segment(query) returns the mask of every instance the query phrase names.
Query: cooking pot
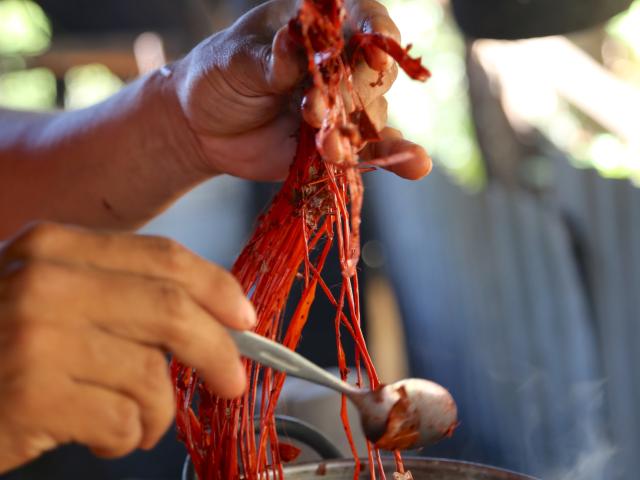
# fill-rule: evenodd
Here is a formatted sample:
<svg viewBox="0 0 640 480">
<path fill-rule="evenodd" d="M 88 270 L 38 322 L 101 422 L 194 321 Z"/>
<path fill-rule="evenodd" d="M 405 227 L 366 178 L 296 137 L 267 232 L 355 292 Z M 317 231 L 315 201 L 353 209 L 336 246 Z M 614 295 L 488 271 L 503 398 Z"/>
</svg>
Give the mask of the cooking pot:
<svg viewBox="0 0 640 480">
<path fill-rule="evenodd" d="M 412 457 L 404 459 L 405 468 L 411 472 L 414 480 L 535 480 L 533 477 L 473 463 L 440 459 Z M 354 461 L 343 459 L 301 464 L 284 468 L 285 480 L 354 480 Z M 384 460 L 385 470 L 387 478 L 391 478 L 395 468 L 395 462 L 389 458 Z M 188 463 L 183 473 L 183 480 L 194 480 L 195 478 Z M 363 479 L 370 479 L 368 472 L 365 468 L 359 477 Z M 367 465 L 364 459 L 362 465 Z"/>
<path fill-rule="evenodd" d="M 327 438 L 310 425 L 290 417 L 278 416 L 276 420 L 276 429 L 279 435 L 302 442 L 316 451 L 323 460 L 316 462 L 307 463 L 284 467 L 285 480 L 354 480 L 354 460 L 340 458 L 340 453 Z M 404 462 L 405 468 L 411 471 L 414 480 L 536 480 L 532 477 L 505 470 L 468 462 L 418 457 L 405 457 Z M 197 480 L 188 457 L 183 468 L 182 480 Z M 385 458 L 383 462 L 387 478 L 391 478 L 395 468 L 395 461 L 391 458 Z M 359 478 L 370 479 L 366 466 L 368 462 L 362 459 L 363 469 Z"/>
</svg>

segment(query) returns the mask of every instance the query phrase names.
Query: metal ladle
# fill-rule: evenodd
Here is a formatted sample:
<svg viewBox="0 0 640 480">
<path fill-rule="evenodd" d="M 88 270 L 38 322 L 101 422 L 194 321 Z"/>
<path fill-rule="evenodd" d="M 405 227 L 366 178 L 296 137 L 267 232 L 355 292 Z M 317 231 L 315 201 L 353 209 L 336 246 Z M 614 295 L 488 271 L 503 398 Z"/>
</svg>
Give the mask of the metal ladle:
<svg viewBox="0 0 640 480">
<path fill-rule="evenodd" d="M 357 388 L 341 380 L 295 352 L 278 343 L 252 332 L 229 330 L 241 354 L 250 359 L 277 370 L 308 381 L 328 387 L 347 396 L 359 410 L 361 422 L 365 436 L 378 447 L 386 450 L 411 449 L 428 446 L 449 435 L 457 425 L 457 410 L 454 400 L 446 389 L 436 383 L 422 379 L 406 379 L 387 385 L 382 385 L 375 390 Z"/>
</svg>

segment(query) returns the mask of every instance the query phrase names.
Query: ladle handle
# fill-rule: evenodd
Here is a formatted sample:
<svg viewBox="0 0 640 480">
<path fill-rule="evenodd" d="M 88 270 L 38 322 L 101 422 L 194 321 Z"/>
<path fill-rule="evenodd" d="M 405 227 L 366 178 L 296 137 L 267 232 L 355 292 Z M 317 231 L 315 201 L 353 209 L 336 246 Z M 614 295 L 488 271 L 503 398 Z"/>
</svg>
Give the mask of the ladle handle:
<svg viewBox="0 0 640 480">
<path fill-rule="evenodd" d="M 307 380 L 313 383 L 320 384 L 344 394 L 355 394 L 357 390 L 304 357 L 280 344 L 252 332 L 228 329 L 229 332 L 243 356 L 267 366 L 296 377 Z"/>
</svg>

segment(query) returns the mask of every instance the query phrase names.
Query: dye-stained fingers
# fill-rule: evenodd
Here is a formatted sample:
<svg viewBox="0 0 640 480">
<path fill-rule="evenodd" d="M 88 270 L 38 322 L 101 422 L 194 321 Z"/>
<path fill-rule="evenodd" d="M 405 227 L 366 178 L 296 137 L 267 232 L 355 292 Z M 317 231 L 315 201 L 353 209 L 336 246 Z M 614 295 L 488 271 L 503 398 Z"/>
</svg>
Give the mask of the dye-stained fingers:
<svg viewBox="0 0 640 480">
<path fill-rule="evenodd" d="M 293 88 L 303 77 L 306 71 L 306 62 L 300 45 L 292 40 L 288 23 L 279 28 L 274 36 L 270 54 L 266 56 L 268 82 L 276 93 L 283 93 Z M 363 49 L 364 61 L 357 64 L 353 72 L 354 88 L 356 95 L 360 97 L 365 107 L 377 97 L 386 93 L 397 77 L 397 65 L 386 53 L 374 46 L 368 46 Z M 356 31 L 367 33 L 378 33 L 392 38 L 398 42 L 402 41 L 400 31 L 389 15 L 386 7 L 374 0 L 358 0 L 349 2 L 346 35 L 350 36 Z M 348 92 L 343 87 L 343 94 L 349 102 L 347 106 L 350 112 L 358 106 L 351 104 Z M 290 1 L 284 3 L 290 6 Z M 291 14 L 287 8 L 287 14 Z"/>
<path fill-rule="evenodd" d="M 351 145 L 347 138 L 342 134 L 338 128 L 333 128 L 326 136 L 323 143 L 322 155 L 329 161 L 338 164 L 344 162 L 351 148 Z"/>
<path fill-rule="evenodd" d="M 0 262 L 19 259 L 56 259 L 66 263 L 171 280 L 182 284 L 188 293 L 220 322 L 232 328 L 239 329 L 251 328 L 256 321 L 255 310 L 235 278 L 226 270 L 200 257 L 173 240 L 162 237 L 109 232 L 98 232 L 78 227 L 49 223 L 39 223 L 26 230 L 0 254 Z"/>
<path fill-rule="evenodd" d="M 357 65 L 353 74 L 355 90 L 362 99 L 365 106 L 372 102 L 377 97 L 386 93 L 397 77 L 397 65 L 386 53 L 374 46 L 368 46 L 363 49 L 365 61 Z M 367 33 L 377 33 L 391 38 L 400 43 L 401 37 L 399 29 L 390 17 L 387 8 L 379 2 L 374 0 L 353 0 L 348 4 L 349 21 L 356 31 Z M 380 77 L 381 82 L 377 82 Z"/>
<path fill-rule="evenodd" d="M 366 107 L 365 110 L 370 119 L 377 130 L 380 131 L 387 125 L 388 115 L 388 102 L 384 96 L 380 96 Z"/>
<path fill-rule="evenodd" d="M 384 71 L 381 78 L 380 73 L 363 64 L 359 64 L 356 68 L 353 75 L 354 89 L 363 105 L 367 106 L 381 96 L 387 93 L 397 78 L 398 74 L 398 66 L 394 61 L 388 69 Z"/>
<path fill-rule="evenodd" d="M 309 91 L 302 103 L 302 114 L 305 121 L 315 128 L 321 127 L 326 108 L 326 104 L 322 96 L 318 90 L 314 88 Z M 367 104 L 364 109 L 372 120 L 377 129 L 383 128 L 386 123 L 388 102 L 384 96 L 378 96 Z"/>
<path fill-rule="evenodd" d="M 301 108 L 302 116 L 308 124 L 315 128 L 320 128 L 322 125 L 326 110 L 328 106 L 323 95 L 319 89 L 315 88 L 311 88 L 304 97 L 302 101 Z"/>
<path fill-rule="evenodd" d="M 429 174 L 432 168 L 432 161 L 425 149 L 419 145 L 405 139 L 400 131 L 394 128 L 386 127 L 380 133 L 383 141 L 369 144 L 362 153 L 363 158 L 371 160 L 387 158 L 396 155 L 406 154 L 408 158 L 404 161 L 392 164 L 385 167 L 388 170 L 404 178 L 415 180 L 423 177 Z"/>
<path fill-rule="evenodd" d="M 386 53 L 376 47 L 372 46 L 364 49 L 364 60 L 360 60 L 353 69 L 352 82 L 353 90 L 349 89 L 344 81 L 341 86 L 342 97 L 347 111 L 352 112 L 357 109 L 369 105 L 387 92 L 396 80 L 398 73 L 398 66 Z M 356 31 L 361 31 L 367 33 L 379 33 L 390 37 L 400 42 L 400 32 L 383 5 L 373 0 L 355 0 L 350 2 L 347 8 L 349 15 L 348 19 L 350 27 L 347 31 L 347 35 Z M 316 87 L 312 87 L 303 100 L 303 114 L 306 121 L 318 129 L 322 117 L 322 113 L 326 107 L 324 100 Z"/>
<path fill-rule="evenodd" d="M 388 15 L 374 15 L 366 18 L 363 23 L 362 31 L 366 33 L 381 33 L 394 39 L 399 43 L 401 42 L 401 36 L 398 28 Z M 383 71 L 387 70 L 393 65 L 394 61 L 387 53 L 374 46 L 366 46 L 363 50 L 365 60 L 370 67 L 376 71 Z"/>
<path fill-rule="evenodd" d="M 346 81 L 341 82 L 341 93 L 346 111 L 350 113 L 363 106 L 368 106 L 389 91 L 398 76 L 398 65 L 394 62 L 382 73 L 372 69 L 365 62 L 360 62 L 354 67 L 352 78 L 352 90 L 347 87 Z M 327 104 L 318 87 L 311 87 L 302 100 L 302 110 L 303 118 L 311 125 L 317 128 L 320 126 Z"/>
<path fill-rule="evenodd" d="M 390 67 L 385 71 L 381 73 L 372 69 L 364 62 L 359 62 L 353 71 L 352 80 L 352 92 L 347 87 L 345 81 L 342 82 L 341 89 L 342 96 L 346 110 L 350 113 L 364 106 L 366 107 L 388 92 L 397 78 L 398 74 L 398 67 L 396 63 L 392 63 Z"/>
<path fill-rule="evenodd" d="M 355 30 L 367 33 L 379 33 L 389 37 L 400 43 L 401 41 L 401 34 L 396 24 L 390 17 L 387 8 L 379 2 L 374 0 L 355 0 L 350 3 L 349 11 L 351 22 L 355 24 Z M 364 49 L 364 56 L 367 63 L 374 71 L 384 71 L 390 68 L 394 61 L 384 52 L 376 47 L 369 47 Z"/>
<path fill-rule="evenodd" d="M 333 163 L 341 163 L 346 160 L 350 149 L 352 148 L 349 139 L 341 133 L 340 129 L 336 127 L 327 134 L 323 144 L 323 149 L 322 153 L 327 160 Z M 380 97 L 364 109 L 377 130 L 382 130 L 387 122 L 387 101 L 384 97 Z M 354 155 L 358 152 L 352 152 Z"/>
</svg>

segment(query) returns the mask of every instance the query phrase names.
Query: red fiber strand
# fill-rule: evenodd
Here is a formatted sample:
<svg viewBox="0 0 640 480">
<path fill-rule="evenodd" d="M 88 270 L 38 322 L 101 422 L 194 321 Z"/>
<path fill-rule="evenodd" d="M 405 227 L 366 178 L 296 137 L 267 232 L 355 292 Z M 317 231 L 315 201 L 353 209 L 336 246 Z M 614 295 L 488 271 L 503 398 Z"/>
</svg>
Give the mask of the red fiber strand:
<svg viewBox="0 0 640 480">
<path fill-rule="evenodd" d="M 298 132 L 298 147 L 287 179 L 267 210 L 259 219 L 254 233 L 234 264 L 232 271 L 255 306 L 258 318 L 255 332 L 296 350 L 308 318 L 318 287 L 336 309 L 334 323 L 340 375 L 347 380 L 348 364 L 341 337 L 343 329 L 354 340 L 356 351 L 354 362 L 358 385 L 362 385 L 365 375 L 369 386 L 375 388 L 379 382 L 361 331 L 357 264 L 360 254 L 360 219 L 363 192 L 362 173 L 403 159 L 380 159 L 364 164 L 358 163 L 357 152 L 369 141 L 377 141 L 381 138 L 363 109 L 347 115 L 339 85 L 346 82 L 348 92 L 352 92 L 355 105 L 363 105 L 351 86 L 352 65 L 361 60 L 363 49 L 377 48 L 389 53 L 412 78 L 425 81 L 431 74 L 394 40 L 379 34 L 355 34 L 346 49 L 343 36 L 344 0 L 302 0 L 297 16 L 288 23 L 293 36 L 305 48 L 310 81 L 323 95 L 327 108 L 322 128 L 316 130 L 303 121 Z M 244 363 L 249 382 L 248 392 L 241 398 L 230 401 L 211 395 L 193 369 L 174 360 L 171 366 L 177 397 L 177 423 L 179 438 L 185 443 L 200 480 L 283 478 L 283 463 L 297 456 L 295 447 L 278 441 L 273 414 L 286 376 L 245 359 Z M 352 146 L 343 162 L 338 164 L 326 160 L 322 154 L 323 140 L 336 127 Z M 339 297 L 335 297 L 321 276 L 331 248 L 337 249 L 342 274 Z M 341 418 L 355 461 L 356 477 L 361 468 L 346 412 L 346 398 L 342 398 Z M 369 442 L 367 449 L 370 477 L 374 480 L 379 473 L 384 480 L 379 452 Z M 284 324 L 287 301 L 295 303 L 287 329 Z M 300 283 L 302 292 L 299 299 L 289 298 L 294 283 Z M 398 469 L 403 471 L 400 455 L 396 454 Z"/>
</svg>

